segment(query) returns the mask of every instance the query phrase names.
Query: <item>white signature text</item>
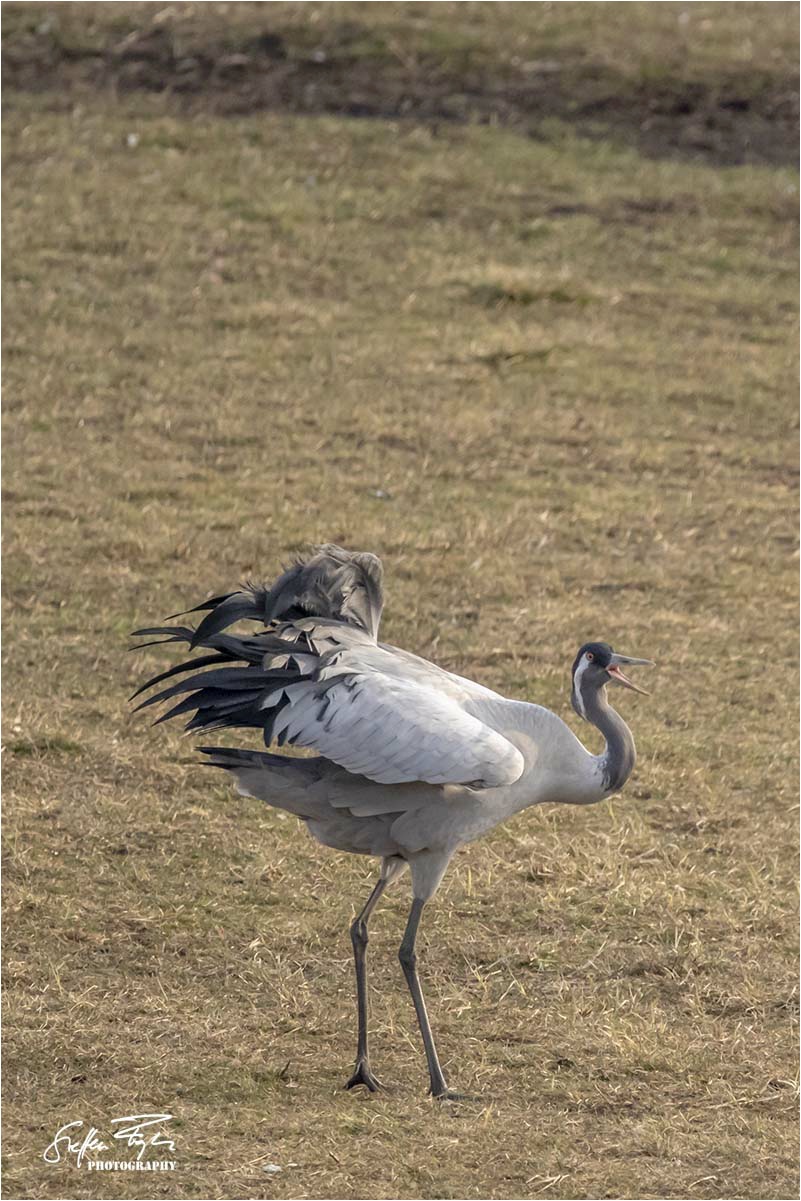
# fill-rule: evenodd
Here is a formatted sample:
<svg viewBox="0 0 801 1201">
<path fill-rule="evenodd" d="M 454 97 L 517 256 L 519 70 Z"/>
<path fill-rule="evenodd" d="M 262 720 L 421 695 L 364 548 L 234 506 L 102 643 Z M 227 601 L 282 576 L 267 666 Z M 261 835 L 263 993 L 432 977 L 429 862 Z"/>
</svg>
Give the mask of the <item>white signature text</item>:
<svg viewBox="0 0 801 1201">
<path fill-rule="evenodd" d="M 171 1120 L 172 1115 L 164 1113 L 148 1113 L 111 1119 L 110 1125 L 113 1129 L 110 1137 L 116 1145 L 115 1150 L 122 1146 L 135 1151 L 136 1161 L 141 1162 L 151 1148 L 159 1147 L 174 1152 L 175 1144 L 173 1140 L 163 1136 L 163 1132 L 154 1129 Z M 87 1127 L 81 1119 L 61 1126 L 43 1154 L 43 1159 L 50 1164 L 57 1164 L 72 1156 L 77 1167 L 86 1161 L 89 1166 L 100 1153 L 109 1150 L 115 1144 L 104 1141 L 98 1128 L 94 1126 Z"/>
</svg>

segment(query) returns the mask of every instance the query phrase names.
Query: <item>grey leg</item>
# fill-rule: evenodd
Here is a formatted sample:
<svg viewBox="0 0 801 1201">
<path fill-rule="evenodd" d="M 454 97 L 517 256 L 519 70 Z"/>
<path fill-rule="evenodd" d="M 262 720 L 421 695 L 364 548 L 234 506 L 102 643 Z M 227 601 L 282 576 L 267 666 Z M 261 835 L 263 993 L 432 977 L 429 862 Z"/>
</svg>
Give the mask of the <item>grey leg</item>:
<svg viewBox="0 0 801 1201">
<path fill-rule="evenodd" d="M 415 941 L 425 901 L 415 897 L 413 901 L 406 928 L 399 952 L 399 958 L 413 1001 L 425 1049 L 430 1079 L 430 1091 L 433 1096 L 442 1100 L 453 1100 L 468 1099 L 449 1090 L 439 1061 L 416 968 Z"/>
<path fill-rule="evenodd" d="M 357 994 L 358 1028 L 357 1055 L 355 1070 L 345 1087 L 350 1089 L 360 1084 L 372 1092 L 384 1087 L 371 1071 L 369 1064 L 368 1041 L 368 1007 L 366 977 L 366 950 L 368 942 L 368 932 L 367 923 L 372 912 L 391 878 L 383 873 L 362 910 L 357 916 L 351 926 L 350 931 L 354 952 Z"/>
</svg>

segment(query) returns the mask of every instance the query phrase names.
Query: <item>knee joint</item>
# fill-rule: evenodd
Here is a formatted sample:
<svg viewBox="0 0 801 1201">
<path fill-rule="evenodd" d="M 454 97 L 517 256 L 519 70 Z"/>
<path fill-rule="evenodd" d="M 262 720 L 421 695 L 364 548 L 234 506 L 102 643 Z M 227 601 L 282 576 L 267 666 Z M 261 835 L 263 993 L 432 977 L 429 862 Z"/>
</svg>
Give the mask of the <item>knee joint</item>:
<svg viewBox="0 0 801 1201">
<path fill-rule="evenodd" d="M 350 928 L 350 934 L 353 945 L 362 947 L 366 946 L 369 940 L 367 925 L 362 918 L 356 918 Z"/>
<path fill-rule="evenodd" d="M 414 970 L 417 962 L 417 957 L 414 949 L 406 946 L 402 944 L 399 950 L 398 957 L 403 969 Z"/>
</svg>

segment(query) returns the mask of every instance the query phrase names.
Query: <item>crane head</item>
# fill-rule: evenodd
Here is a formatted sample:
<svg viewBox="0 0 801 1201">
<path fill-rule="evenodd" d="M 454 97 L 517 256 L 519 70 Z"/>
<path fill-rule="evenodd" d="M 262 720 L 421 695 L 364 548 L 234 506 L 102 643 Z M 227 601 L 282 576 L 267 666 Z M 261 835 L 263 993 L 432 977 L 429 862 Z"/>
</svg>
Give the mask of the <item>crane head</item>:
<svg viewBox="0 0 801 1201">
<path fill-rule="evenodd" d="M 587 719 L 587 698 L 611 683 L 620 685 L 645 695 L 649 694 L 627 677 L 622 670 L 622 666 L 655 666 L 651 660 L 631 657 L 614 652 L 609 643 L 599 642 L 590 642 L 583 645 L 578 652 L 572 668 L 572 690 L 571 699 L 573 707 L 580 717 Z"/>
</svg>

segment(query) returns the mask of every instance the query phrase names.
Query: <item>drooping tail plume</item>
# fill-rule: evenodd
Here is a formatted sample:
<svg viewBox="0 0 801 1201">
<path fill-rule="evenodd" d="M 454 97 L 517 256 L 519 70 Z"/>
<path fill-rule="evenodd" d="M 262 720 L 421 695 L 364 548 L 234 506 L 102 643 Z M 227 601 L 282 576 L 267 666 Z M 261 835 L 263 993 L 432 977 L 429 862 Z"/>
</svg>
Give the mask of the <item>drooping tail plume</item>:
<svg viewBox="0 0 801 1201">
<path fill-rule="evenodd" d="M 350 552 L 333 544 L 319 546 L 308 558 L 300 559 L 283 573 L 273 585 L 266 598 L 267 620 L 288 620 L 304 616 L 315 616 L 337 620 L 357 626 L 376 639 L 383 606 L 383 569 L 380 559 L 368 552 Z"/>
<path fill-rule="evenodd" d="M 250 585 L 244 590 L 210 599 L 174 617 L 205 610 L 210 610 L 193 633 L 190 643 L 192 649 L 203 644 L 208 637 L 243 619 L 259 620 L 265 624 L 311 616 L 341 621 L 354 625 L 376 639 L 383 605 L 383 569 L 380 559 L 368 552 L 350 552 L 333 544 L 324 544 L 286 569 L 270 587 Z"/>
<path fill-rule="evenodd" d="M 368 552 L 350 552 L 330 543 L 316 549 L 283 572 L 271 587 L 248 585 L 241 591 L 212 598 L 185 612 L 190 613 L 208 611 L 195 630 L 183 625 L 145 628 L 135 631 L 135 636 L 151 636 L 159 643 L 187 643 L 192 650 L 203 647 L 216 653 L 187 660 L 159 674 L 140 688 L 134 697 L 169 678 L 202 668 L 208 669 L 172 685 L 139 704 L 141 708 L 174 698 L 181 698 L 159 721 L 183 714 L 192 714 L 186 728 L 261 727 L 269 746 L 276 717 L 289 701 L 284 689 L 291 684 L 313 679 L 336 650 L 336 639 L 292 625 L 310 618 L 344 623 L 374 641 L 378 631 L 383 602 L 381 561 Z M 255 620 L 268 628 L 248 637 L 223 633 L 227 628 L 241 620 Z"/>
</svg>

